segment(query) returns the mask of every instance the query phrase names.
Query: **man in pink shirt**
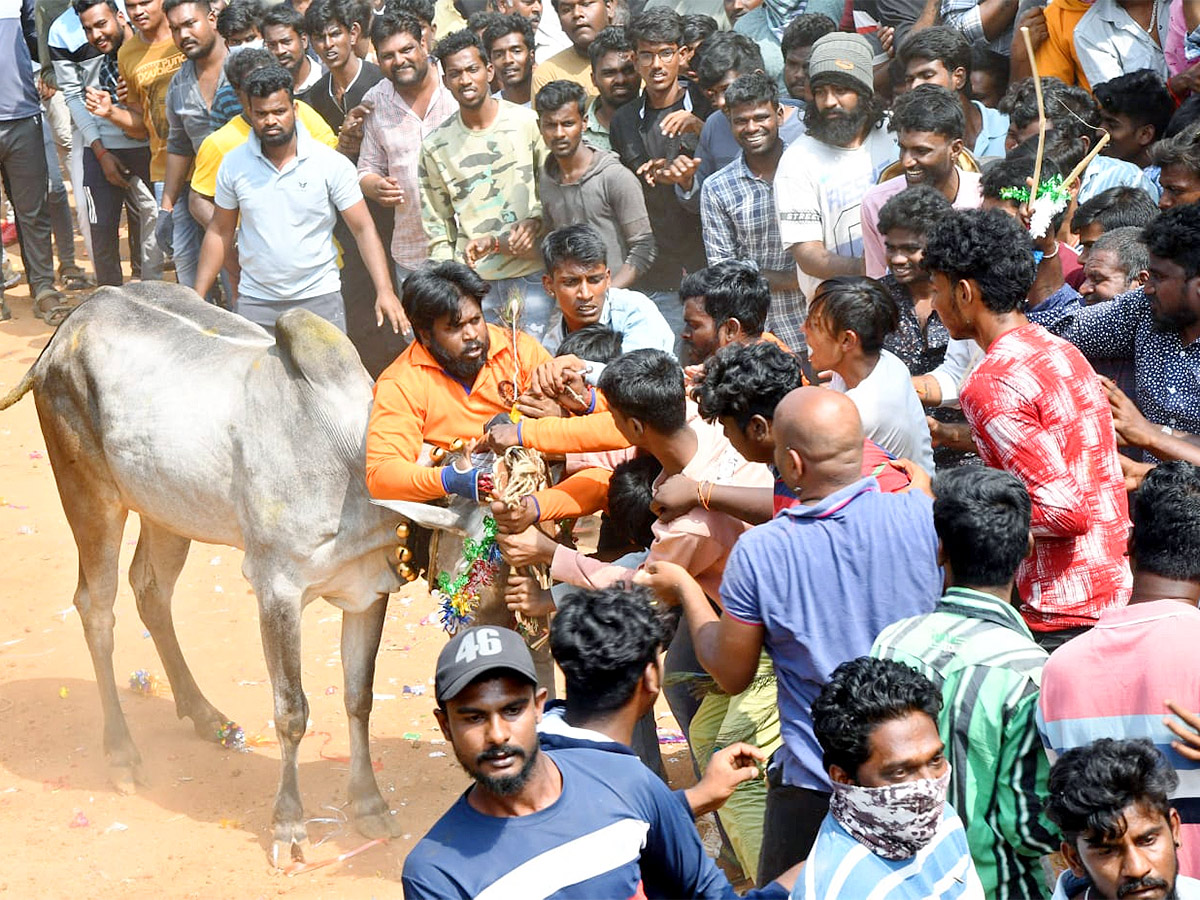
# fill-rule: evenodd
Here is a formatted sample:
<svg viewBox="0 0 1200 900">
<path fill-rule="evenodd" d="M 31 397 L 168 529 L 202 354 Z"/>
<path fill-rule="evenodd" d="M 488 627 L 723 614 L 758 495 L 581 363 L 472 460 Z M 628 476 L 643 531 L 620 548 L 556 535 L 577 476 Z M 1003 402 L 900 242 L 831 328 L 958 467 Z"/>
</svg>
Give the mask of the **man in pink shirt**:
<svg viewBox="0 0 1200 900">
<path fill-rule="evenodd" d="M 974 340 L 986 353 L 961 390 L 960 402 L 984 463 L 1013 473 L 1025 484 L 1032 501 L 1033 551 L 1018 571 L 1019 608 L 1039 644 L 1049 651 L 1091 627 L 1103 610 L 1124 606 L 1130 595 L 1131 576 L 1126 556 L 1128 505 L 1109 404 L 1096 374 L 1077 348 L 1028 320 L 1023 312 L 1036 269 L 1030 235 L 1012 218 L 997 210 L 955 211 L 936 225 L 928 238 L 923 262 L 934 278 L 933 306 L 953 338 Z"/>
<path fill-rule="evenodd" d="M 976 209 L 981 205 L 980 174 L 963 170 L 957 164 L 964 147 L 965 120 L 961 105 L 953 92 L 935 85 L 921 85 L 898 98 L 894 104 L 890 126 L 897 134 L 903 173 L 869 189 L 862 200 L 861 218 L 866 276 L 879 279 L 888 272 L 883 238 L 878 229 L 879 212 L 886 201 L 909 186 L 927 185 L 941 192 L 957 209 Z"/>
</svg>

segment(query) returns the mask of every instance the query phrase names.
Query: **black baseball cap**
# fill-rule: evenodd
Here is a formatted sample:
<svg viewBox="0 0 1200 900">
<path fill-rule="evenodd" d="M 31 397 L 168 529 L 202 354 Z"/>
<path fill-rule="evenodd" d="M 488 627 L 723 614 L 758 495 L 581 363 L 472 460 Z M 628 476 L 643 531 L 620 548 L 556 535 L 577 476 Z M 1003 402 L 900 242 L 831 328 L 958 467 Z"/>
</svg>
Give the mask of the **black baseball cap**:
<svg viewBox="0 0 1200 900">
<path fill-rule="evenodd" d="M 506 670 L 523 677 L 533 684 L 537 685 L 537 675 L 531 655 L 524 641 L 515 631 L 497 626 L 476 626 L 462 631 L 449 641 L 438 656 L 435 679 L 435 697 L 439 705 L 454 698 L 473 681 L 483 675 L 498 670 Z"/>
</svg>

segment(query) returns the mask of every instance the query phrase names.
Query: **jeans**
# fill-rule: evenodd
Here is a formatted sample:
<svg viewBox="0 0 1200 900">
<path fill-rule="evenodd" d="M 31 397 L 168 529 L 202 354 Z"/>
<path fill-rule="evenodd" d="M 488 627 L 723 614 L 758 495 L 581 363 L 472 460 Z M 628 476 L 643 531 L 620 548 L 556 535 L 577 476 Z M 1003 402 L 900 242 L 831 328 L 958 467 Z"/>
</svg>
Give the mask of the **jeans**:
<svg viewBox="0 0 1200 900">
<path fill-rule="evenodd" d="M 15 211 L 25 272 L 35 298 L 42 292 L 54 289 L 54 272 L 48 191 L 49 177 L 41 122 L 43 117 L 39 114 L 20 119 L 0 121 L 0 170 L 6 191 Z"/>
<path fill-rule="evenodd" d="M 511 293 L 518 293 L 525 299 L 522 315 L 522 330 L 540 342 L 545 336 L 550 316 L 556 305 L 555 300 L 547 294 L 542 284 L 542 272 L 537 272 L 529 275 L 488 282 L 490 289 L 483 302 L 483 311 L 487 320 L 493 324 L 504 325 L 499 314 Z"/>
<path fill-rule="evenodd" d="M 58 150 L 47 118 L 43 117 L 42 125 L 43 139 L 49 179 L 48 184 L 48 195 L 52 233 L 60 269 L 75 266 L 74 231 L 68 194 L 63 181 L 59 160 Z"/>
<path fill-rule="evenodd" d="M 192 216 L 188 207 L 189 187 L 185 187 L 175 201 L 172 213 L 173 223 L 173 254 L 177 283 L 194 288 L 202 240 L 204 232 Z"/>
<path fill-rule="evenodd" d="M 128 171 L 129 188 L 123 188 L 109 183 L 93 150 L 89 147 L 84 150 L 84 195 L 87 208 L 94 267 L 97 284 L 118 286 L 123 283 L 119 239 L 119 227 L 122 208 L 137 200 L 139 193 L 144 195 L 138 205 L 142 235 L 153 242 L 154 223 L 152 218 L 148 223 L 141 211 L 145 206 L 156 209 L 149 186 L 150 150 L 146 148 L 115 149 L 107 151 L 123 164 Z M 145 258 L 140 269 L 143 277 L 154 277 Z"/>
</svg>

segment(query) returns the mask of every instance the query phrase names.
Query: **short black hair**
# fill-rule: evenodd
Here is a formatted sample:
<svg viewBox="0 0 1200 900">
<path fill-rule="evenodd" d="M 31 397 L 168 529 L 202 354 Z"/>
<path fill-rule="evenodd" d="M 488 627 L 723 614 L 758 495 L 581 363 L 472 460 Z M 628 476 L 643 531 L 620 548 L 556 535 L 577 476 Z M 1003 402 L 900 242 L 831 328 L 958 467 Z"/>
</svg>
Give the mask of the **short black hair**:
<svg viewBox="0 0 1200 900">
<path fill-rule="evenodd" d="M 270 96 L 280 91 L 286 91 L 290 100 L 294 100 L 294 84 L 291 74 L 279 64 L 275 63 L 252 71 L 247 74 L 243 82 L 243 91 L 249 97 L 262 99 Z"/>
<path fill-rule="evenodd" d="M 1104 231 L 1091 246 L 1091 253 L 1110 252 L 1115 254 L 1118 265 L 1128 281 L 1136 277 L 1149 266 L 1149 252 L 1142 235 L 1143 229 L 1136 226 L 1127 226 Z"/>
<path fill-rule="evenodd" d="M 370 5 L 363 0 L 313 0 L 304 14 L 305 27 L 310 36 L 320 34 L 332 23 L 336 23 L 348 30 L 355 24 L 359 25 L 361 33 L 365 34 L 371 22 L 372 12 Z"/>
<path fill-rule="evenodd" d="M 801 47 L 810 47 L 820 38 L 837 30 L 838 26 L 830 17 L 819 13 L 803 13 L 792 19 L 783 30 L 780 40 L 781 56 L 786 57 L 792 51 Z"/>
<path fill-rule="evenodd" d="M 623 339 L 622 333 L 600 323 L 593 323 L 573 331 L 566 335 L 560 343 L 555 355 L 560 356 L 573 355 L 587 361 L 606 364 L 621 355 Z"/>
<path fill-rule="evenodd" d="M 880 209 L 877 227 L 879 234 L 883 235 L 895 228 L 905 228 L 922 235 L 928 235 L 934 225 L 947 215 L 953 208 L 952 204 L 940 191 L 927 185 L 915 185 L 904 189 L 887 200 Z"/>
<path fill-rule="evenodd" d="M 1036 272 L 1030 235 L 1020 224 L 1001 210 L 953 210 L 929 233 L 922 263 L 928 271 L 942 273 L 952 281 L 974 279 L 979 287 L 984 305 L 993 312 L 1000 313 L 1023 309 Z"/>
<path fill-rule="evenodd" d="M 1091 94 L 1079 87 L 1066 85 L 1062 80 L 1054 77 L 1041 77 L 1048 130 L 1060 131 L 1068 135 L 1088 137 L 1094 147 L 1096 127 L 1099 123 L 1099 108 Z M 1009 116 L 1010 123 L 1019 130 L 1024 130 L 1039 119 L 1036 91 L 1032 78 L 1026 78 L 1011 85 L 999 105 L 1000 111 Z"/>
<path fill-rule="evenodd" d="M 304 17 L 293 7 L 288 3 L 281 2 L 269 7 L 265 7 L 259 25 L 261 31 L 273 26 L 290 28 L 295 31 L 297 35 L 306 35 L 304 24 Z"/>
<path fill-rule="evenodd" d="M 1200 119 L 1200 95 L 1193 94 L 1184 100 L 1172 116 L 1164 135 L 1168 138 L 1173 137 L 1185 131 L 1191 130 Z"/>
<path fill-rule="evenodd" d="M 247 76 L 260 69 L 278 65 L 275 55 L 263 48 L 249 48 L 236 53 L 228 53 L 224 68 L 225 76 L 231 88 L 236 92 L 243 91 Z"/>
<path fill-rule="evenodd" d="M 938 85 L 922 84 L 896 98 L 889 126 L 894 132 L 908 131 L 936 133 L 950 140 L 960 140 L 964 138 L 966 126 L 965 117 L 957 95 Z"/>
<path fill-rule="evenodd" d="M 1072 221 L 1072 229 L 1076 232 L 1094 223 L 1098 223 L 1107 231 L 1122 227 L 1147 225 L 1159 216 L 1159 210 L 1155 202 L 1143 188 L 1124 185 L 1118 185 L 1104 190 L 1077 206 Z"/>
<path fill-rule="evenodd" d="M 575 589 L 565 597 L 551 623 L 549 640 L 552 654 L 565 676 L 567 709 L 587 714 L 609 713 L 621 709 L 632 698 L 647 666 L 655 662 L 665 638 L 663 627 L 647 589 L 638 586 L 630 589 L 611 587 L 603 589 Z"/>
<path fill-rule="evenodd" d="M 1143 571 L 1174 580 L 1200 582 L 1200 468 L 1183 461 L 1167 461 L 1159 464 L 1148 473 L 1131 501 L 1131 516 L 1133 524 L 1131 551 L 1138 571 Z"/>
<path fill-rule="evenodd" d="M 625 417 L 638 419 L 645 425 L 665 434 L 674 434 L 686 425 L 686 400 L 682 368 L 674 357 L 664 351 L 652 349 L 638 349 L 625 354 L 608 364 L 600 376 L 598 386 L 611 408 Z"/>
<path fill-rule="evenodd" d="M 1188 279 L 1200 275 L 1200 204 L 1187 204 L 1171 207 L 1144 228 L 1143 236 L 1150 254 L 1170 261 L 1182 267 Z"/>
<path fill-rule="evenodd" d="M 675 44 L 682 47 L 684 40 L 684 18 L 669 7 L 654 7 L 643 11 L 633 18 L 626 28 L 629 39 L 635 47 L 638 42 Z"/>
<path fill-rule="evenodd" d="M 541 251 L 546 273 L 552 278 L 556 269 L 568 261 L 588 267 L 607 262 L 607 247 L 603 239 L 594 227 L 588 224 L 580 223 L 561 227 L 552 231 L 542 240 Z"/>
<path fill-rule="evenodd" d="M 458 261 L 443 261 L 433 264 L 427 264 L 409 274 L 403 283 L 401 301 L 405 313 L 416 332 L 431 332 L 435 322 L 443 316 L 449 316 L 451 325 L 458 323 L 461 300 L 465 297 L 472 298 L 481 305 L 490 287 L 473 269 Z"/>
<path fill-rule="evenodd" d="M 933 508 L 934 526 L 957 585 L 976 588 L 1005 586 L 1011 582 L 1028 551 L 1031 517 L 1031 499 L 1023 483 L 1009 472 L 975 465 L 940 470 L 933 480 L 934 501 Z"/>
<path fill-rule="evenodd" d="M 426 25 L 432 26 L 434 20 L 436 16 L 436 7 L 435 0 L 385 0 L 385 10 L 389 12 L 406 12 L 414 16 L 420 21 Z"/>
<path fill-rule="evenodd" d="M 1129 806 L 1140 805 L 1168 817 L 1171 805 L 1168 797 L 1178 785 L 1178 776 L 1161 752 L 1147 739 L 1121 740 L 1101 738 L 1088 745 L 1067 749 L 1050 769 L 1048 784 L 1049 795 L 1045 810 L 1048 818 L 1060 829 L 1068 842 L 1073 843 L 1082 835 L 1112 839 L 1124 834 L 1127 825 L 1122 814 Z"/>
<path fill-rule="evenodd" d="M 1176 166 L 1185 170 L 1194 176 L 1200 176 L 1200 129 L 1190 128 L 1171 137 L 1156 143 L 1150 147 L 1151 162 L 1163 169 L 1169 166 Z"/>
<path fill-rule="evenodd" d="M 947 26 L 933 26 L 910 34 L 900 47 L 898 55 L 906 69 L 912 60 L 924 60 L 941 62 L 950 74 L 960 67 L 965 71 L 965 85 L 963 90 L 969 94 L 972 68 L 971 44 L 958 28 Z"/>
<path fill-rule="evenodd" d="M 1137 127 L 1150 124 L 1154 129 L 1154 141 L 1164 136 L 1176 107 L 1165 82 L 1158 73 L 1150 69 L 1138 69 L 1121 75 L 1103 83 L 1093 86 L 1093 95 L 1101 109 L 1111 114 L 1127 117 Z"/>
<path fill-rule="evenodd" d="M 756 337 L 762 333 L 771 303 L 769 284 L 755 265 L 749 261 L 730 259 L 687 274 L 680 284 L 680 296 L 682 300 L 704 297 L 704 309 L 714 322 L 714 326 L 718 328 L 730 319 L 736 318 L 748 336 Z"/>
<path fill-rule="evenodd" d="M 107 5 L 113 12 L 120 13 L 121 11 L 114 0 L 73 0 L 71 5 L 77 16 L 80 16 L 87 10 L 100 5 Z"/>
<path fill-rule="evenodd" d="M 870 755 L 870 737 L 876 726 L 905 717 L 914 712 L 927 714 L 935 724 L 943 703 L 941 693 L 928 678 L 908 666 L 890 659 L 878 659 L 865 656 L 841 663 L 833 672 L 812 706 L 811 712 L 815 736 L 823 751 L 823 764 L 827 771 L 834 764 L 856 779 L 858 770 Z"/>
<path fill-rule="evenodd" d="M 1010 80 L 1010 62 L 1008 57 L 987 48 L 979 44 L 971 44 L 971 65 L 969 73 L 977 72 L 989 74 L 996 80 L 1002 92 L 1006 90 Z"/>
<path fill-rule="evenodd" d="M 741 75 L 727 87 L 725 95 L 725 109 L 731 113 L 738 107 L 748 106 L 769 105 L 774 111 L 780 104 L 777 82 L 762 72 L 756 72 Z"/>
<path fill-rule="evenodd" d="M 423 39 L 423 27 L 419 18 L 411 13 L 400 10 L 393 10 L 389 8 L 383 13 L 374 17 L 370 29 L 370 35 L 372 42 L 376 47 L 397 34 L 407 34 L 419 42 Z"/>
<path fill-rule="evenodd" d="M 625 27 L 613 25 L 605 28 L 598 33 L 589 46 L 588 53 L 591 66 L 595 67 L 603 56 L 610 53 L 634 53 L 635 48 L 628 35 Z"/>
<path fill-rule="evenodd" d="M 746 35 L 734 32 L 720 32 L 704 42 L 693 67 L 700 87 L 707 90 L 720 82 L 730 70 L 743 75 L 765 68 L 761 51 L 756 42 Z"/>
<path fill-rule="evenodd" d="M 211 11 L 211 4 L 210 0 L 163 0 L 162 9 L 164 16 L 171 11 L 183 5 L 194 4 L 203 8 L 207 14 Z"/>
<path fill-rule="evenodd" d="M 433 54 L 444 67 L 448 58 L 470 48 L 475 48 L 483 62 L 490 65 L 489 57 L 480 39 L 472 29 L 464 28 L 453 32 L 439 40 L 433 50 Z"/>
<path fill-rule="evenodd" d="M 692 393 L 702 417 L 711 422 L 731 416 L 741 429 L 745 429 L 753 416 L 758 415 L 767 420 L 773 419 L 775 409 L 784 396 L 805 384 L 799 358 L 771 342 L 761 341 L 753 344 L 732 343 L 717 351 L 705 364 Z"/>
<path fill-rule="evenodd" d="M 683 24 L 682 43 L 690 45 L 696 42 L 707 43 L 708 39 L 716 34 L 719 28 L 717 21 L 711 16 L 704 14 L 688 13 L 690 14 L 682 14 Z"/>
<path fill-rule="evenodd" d="M 481 42 L 483 33 L 493 24 L 499 20 L 504 14 L 490 10 L 480 10 L 470 14 L 466 21 L 466 25 L 467 29 L 480 36 Z"/>
<path fill-rule="evenodd" d="M 530 53 L 534 52 L 536 45 L 535 30 L 530 20 L 518 14 L 507 14 L 502 16 L 489 24 L 484 30 L 482 40 L 489 56 L 494 42 L 512 33 L 518 33 L 522 35 L 527 49 Z"/>
<path fill-rule="evenodd" d="M 654 541 L 652 526 L 658 520 L 651 508 L 654 494 L 653 483 L 662 471 L 662 464 L 652 454 L 641 454 L 617 465 L 613 470 L 609 483 L 607 497 L 609 518 L 620 537 L 637 546 L 648 548 Z"/>
<path fill-rule="evenodd" d="M 863 352 L 868 355 L 876 355 L 882 350 L 885 337 L 899 326 L 899 311 L 893 298 L 880 282 L 864 276 L 837 276 L 820 282 L 809 305 L 808 317 L 810 321 L 819 322 L 834 334 L 844 331 L 852 331 L 857 335 Z"/>
<path fill-rule="evenodd" d="M 555 112 L 564 106 L 574 103 L 581 116 L 586 114 L 588 95 L 581 85 L 574 81 L 565 79 L 559 79 L 547 83 L 538 91 L 534 99 L 534 109 L 539 115 Z"/>
<path fill-rule="evenodd" d="M 223 38 L 228 39 L 231 35 L 246 31 L 251 28 L 260 29 L 264 8 L 260 0 L 233 0 L 217 14 L 217 31 Z"/>
</svg>

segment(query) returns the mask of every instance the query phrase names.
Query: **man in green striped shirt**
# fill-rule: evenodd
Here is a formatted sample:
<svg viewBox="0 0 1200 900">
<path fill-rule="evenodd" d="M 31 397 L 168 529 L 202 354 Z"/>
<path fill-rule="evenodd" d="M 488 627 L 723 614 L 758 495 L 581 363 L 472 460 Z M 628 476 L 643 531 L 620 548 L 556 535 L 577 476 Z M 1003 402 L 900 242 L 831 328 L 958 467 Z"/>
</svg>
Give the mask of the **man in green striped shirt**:
<svg viewBox="0 0 1200 900">
<path fill-rule="evenodd" d="M 1057 831 L 1044 814 L 1050 765 L 1039 739 L 1035 718 L 1042 668 L 1048 658 L 1009 599 L 1017 567 L 1032 549 L 1029 493 L 1012 474 L 991 468 L 965 467 L 940 473 L 934 481 L 934 519 L 948 588 L 932 613 L 905 619 L 888 626 L 876 639 L 871 655 L 903 662 L 926 675 L 941 689 L 944 702 L 937 724 L 953 768 L 948 799 L 965 821 L 970 849 L 987 897 L 1009 900 L 1050 896 L 1039 858 L 1058 849 Z"/>
</svg>

